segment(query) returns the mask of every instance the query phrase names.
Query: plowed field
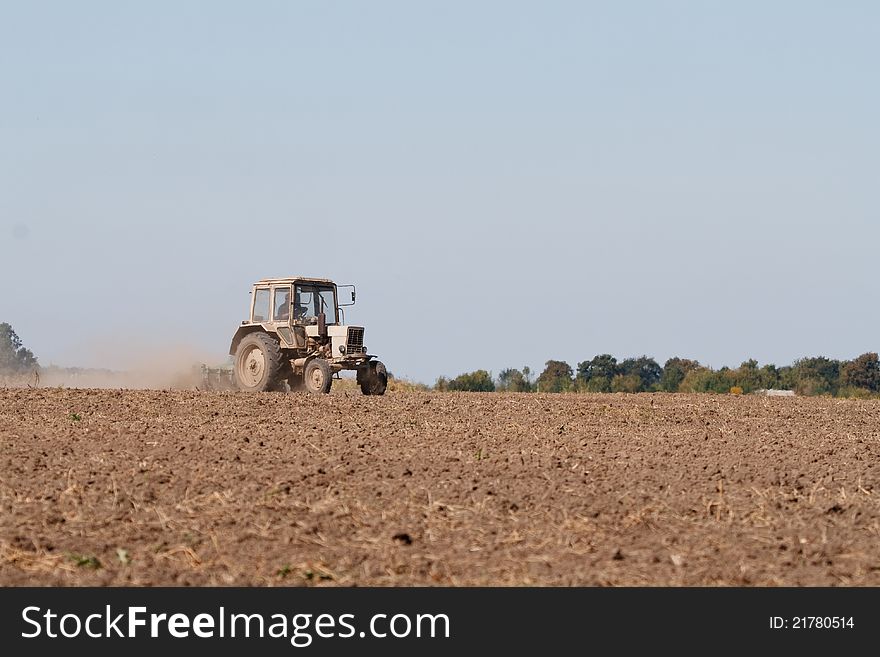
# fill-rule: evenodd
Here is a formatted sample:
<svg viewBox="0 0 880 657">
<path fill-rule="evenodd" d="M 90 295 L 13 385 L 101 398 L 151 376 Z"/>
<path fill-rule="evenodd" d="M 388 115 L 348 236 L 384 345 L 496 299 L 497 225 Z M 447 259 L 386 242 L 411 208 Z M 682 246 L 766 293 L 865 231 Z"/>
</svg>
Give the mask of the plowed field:
<svg viewBox="0 0 880 657">
<path fill-rule="evenodd" d="M 880 402 L 692 395 L 551 395 L 394 393 L 378 398 L 343 392 L 317 398 L 305 394 L 0 388 L 0 585 L 880 585 Z"/>
</svg>

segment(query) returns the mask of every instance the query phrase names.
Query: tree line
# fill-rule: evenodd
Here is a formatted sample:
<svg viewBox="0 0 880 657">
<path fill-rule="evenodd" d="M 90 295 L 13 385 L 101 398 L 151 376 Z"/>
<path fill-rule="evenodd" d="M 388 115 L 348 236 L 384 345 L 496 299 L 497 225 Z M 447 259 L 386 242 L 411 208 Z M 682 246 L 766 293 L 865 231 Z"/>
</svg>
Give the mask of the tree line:
<svg viewBox="0 0 880 657">
<path fill-rule="evenodd" d="M 21 340 L 9 323 L 0 323 L 0 375 L 15 375 L 32 374 L 38 366 L 37 359 L 31 351 L 24 347 Z"/>
<path fill-rule="evenodd" d="M 877 352 L 869 352 L 850 360 L 837 360 L 820 356 L 799 359 L 791 365 L 779 367 L 769 364 L 761 366 L 752 358 L 736 368 L 723 367 L 716 370 L 701 364 L 696 360 L 677 357 L 668 359 L 662 366 L 653 358 L 644 355 L 619 361 L 611 354 L 601 354 L 579 363 L 574 369 L 566 361 L 548 360 L 542 372 L 535 377 L 529 367 L 504 369 L 495 377 L 484 369 L 461 374 L 453 378 L 439 377 L 433 387 L 437 391 L 505 392 L 624 392 L 629 393 L 650 392 L 727 393 L 747 394 L 760 390 L 789 390 L 805 396 L 824 395 L 865 398 L 880 395 L 880 363 Z M 0 323 L 0 376 L 33 374 L 39 368 L 37 358 L 22 342 L 9 323 Z"/>
<path fill-rule="evenodd" d="M 528 367 L 502 370 L 496 378 L 487 370 L 477 370 L 452 378 L 440 377 L 433 388 L 438 391 L 509 392 L 624 392 L 628 393 L 649 392 L 727 393 L 746 394 L 761 390 L 789 390 L 803 396 L 826 395 L 846 397 L 869 397 L 880 394 L 880 364 L 877 353 L 869 352 L 850 360 L 837 360 L 820 356 L 799 359 L 791 365 L 778 367 L 772 364 L 760 366 L 754 358 L 744 362 L 737 368 L 723 367 L 717 370 L 703 365 L 696 360 L 677 357 L 668 359 L 663 366 L 651 357 L 643 356 L 620 360 L 609 354 L 602 354 L 581 362 L 574 369 L 565 361 L 549 360 L 536 378 Z"/>
</svg>

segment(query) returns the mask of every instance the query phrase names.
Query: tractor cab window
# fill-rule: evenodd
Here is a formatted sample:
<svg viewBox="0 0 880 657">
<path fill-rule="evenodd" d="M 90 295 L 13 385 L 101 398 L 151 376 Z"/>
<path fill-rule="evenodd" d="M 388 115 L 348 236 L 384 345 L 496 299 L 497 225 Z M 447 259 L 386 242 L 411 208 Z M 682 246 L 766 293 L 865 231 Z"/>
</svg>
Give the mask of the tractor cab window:
<svg viewBox="0 0 880 657">
<path fill-rule="evenodd" d="M 276 288 L 275 293 L 274 308 L 273 319 L 276 321 L 281 321 L 285 322 L 289 320 L 290 304 L 290 287 L 285 288 Z"/>
<path fill-rule="evenodd" d="M 253 311 L 253 322 L 264 322 L 268 321 L 270 308 L 269 303 L 269 289 L 258 289 L 255 291 Z"/>
<path fill-rule="evenodd" d="M 337 323 L 335 296 L 334 289 L 328 286 L 304 285 L 296 285 L 294 304 L 294 319 L 306 323 L 315 323 L 319 314 L 324 312 L 326 324 L 333 324 Z"/>
</svg>

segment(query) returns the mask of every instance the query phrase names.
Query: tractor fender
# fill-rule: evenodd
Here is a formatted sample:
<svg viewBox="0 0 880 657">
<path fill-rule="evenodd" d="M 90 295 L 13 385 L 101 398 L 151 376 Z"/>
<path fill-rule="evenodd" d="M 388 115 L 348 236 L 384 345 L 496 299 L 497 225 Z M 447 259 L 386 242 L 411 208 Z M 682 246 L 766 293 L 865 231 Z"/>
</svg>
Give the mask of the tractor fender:
<svg viewBox="0 0 880 657">
<path fill-rule="evenodd" d="M 260 325 L 248 325 L 244 326 L 240 326 L 236 331 L 232 339 L 229 351 L 230 356 L 235 354 L 239 344 L 244 337 L 255 332 L 266 332 L 264 328 Z"/>
<path fill-rule="evenodd" d="M 362 363 L 356 370 L 356 381 L 359 386 L 364 380 L 366 380 L 369 374 L 372 360 L 372 357 L 368 357 L 368 359 Z"/>
</svg>

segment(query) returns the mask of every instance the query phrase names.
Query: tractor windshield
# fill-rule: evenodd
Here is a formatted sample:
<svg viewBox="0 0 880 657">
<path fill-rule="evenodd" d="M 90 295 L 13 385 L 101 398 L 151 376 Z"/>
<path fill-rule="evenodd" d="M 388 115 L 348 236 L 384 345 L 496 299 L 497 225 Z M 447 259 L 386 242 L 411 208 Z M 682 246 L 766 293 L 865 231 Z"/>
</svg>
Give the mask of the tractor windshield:
<svg viewBox="0 0 880 657">
<path fill-rule="evenodd" d="M 308 284 L 298 284 L 296 287 L 294 303 L 294 320 L 306 323 L 315 323 L 319 314 L 324 312 L 326 324 L 337 324 L 335 290 L 332 286 Z"/>
</svg>

